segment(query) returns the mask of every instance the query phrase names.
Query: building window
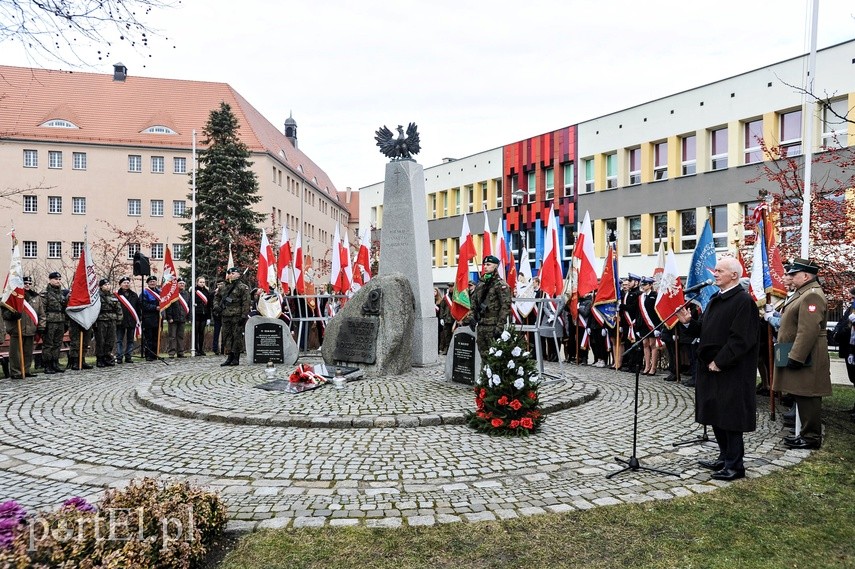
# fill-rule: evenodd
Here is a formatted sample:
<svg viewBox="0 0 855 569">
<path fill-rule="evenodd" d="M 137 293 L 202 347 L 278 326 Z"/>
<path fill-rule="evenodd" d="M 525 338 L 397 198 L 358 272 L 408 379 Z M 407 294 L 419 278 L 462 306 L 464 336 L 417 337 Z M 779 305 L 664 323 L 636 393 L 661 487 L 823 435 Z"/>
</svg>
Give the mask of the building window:
<svg viewBox="0 0 855 569">
<path fill-rule="evenodd" d="M 128 199 L 128 216 L 141 216 L 141 199 Z"/>
<path fill-rule="evenodd" d="M 459 215 L 461 212 L 461 208 L 462 192 L 460 188 L 457 188 L 452 190 L 454 196 L 455 202 L 455 208 L 454 206 L 455 215 Z"/>
<path fill-rule="evenodd" d="M 62 214 L 62 196 L 48 196 L 48 213 L 53 214 Z"/>
<path fill-rule="evenodd" d="M 61 241 L 48 241 L 48 259 L 57 259 L 61 258 Z"/>
<path fill-rule="evenodd" d="M 151 156 L 151 173 L 164 173 L 165 169 L 164 161 L 164 157 L 160 156 Z"/>
<path fill-rule="evenodd" d="M 665 142 L 656 143 L 654 146 L 654 180 L 660 180 L 667 179 L 668 175 L 667 171 L 668 165 L 668 144 L 666 140 Z"/>
<path fill-rule="evenodd" d="M 761 202 L 757 201 L 753 201 L 742 204 L 743 224 L 743 245 L 754 245 L 754 240 L 755 231 L 754 229 L 756 225 L 753 221 L 754 211 Z"/>
<path fill-rule="evenodd" d="M 79 259 L 82 254 L 84 242 L 80 241 L 72 241 L 72 257 L 75 259 Z"/>
<path fill-rule="evenodd" d="M 24 167 L 29 168 L 34 168 L 38 167 L 38 150 L 23 150 L 24 163 Z"/>
<path fill-rule="evenodd" d="M 23 198 L 23 209 L 24 213 L 38 213 L 38 200 L 37 196 L 31 195 L 24 195 Z"/>
<path fill-rule="evenodd" d="M 617 156 L 615 152 L 610 154 L 606 155 L 606 185 L 607 189 L 613 189 L 618 186 L 617 179 Z"/>
<path fill-rule="evenodd" d="M 183 257 L 185 249 L 185 244 L 181 243 L 174 243 L 172 247 L 172 253 L 174 259 L 180 259 Z"/>
<path fill-rule="evenodd" d="M 728 165 L 728 129 L 725 127 L 710 131 L 711 143 L 711 170 L 727 169 Z"/>
<path fill-rule="evenodd" d="M 763 157 L 760 142 L 762 138 L 762 119 L 744 122 L 744 164 L 752 164 L 762 161 Z"/>
<path fill-rule="evenodd" d="M 641 150 L 639 146 L 638 148 L 629 149 L 627 153 L 628 154 L 629 172 L 629 185 L 636 185 L 641 183 Z"/>
<path fill-rule="evenodd" d="M 474 213 L 474 186 L 469 185 L 465 187 L 467 202 L 467 209 L 468 213 Z"/>
<path fill-rule="evenodd" d="M 799 156 L 802 152 L 801 137 L 801 132 L 802 114 L 801 109 L 787 113 L 780 114 L 780 156 L 785 157 Z"/>
<path fill-rule="evenodd" d="M 86 213 L 86 197 L 72 197 L 72 213 L 75 214 L 81 214 L 81 215 Z"/>
<path fill-rule="evenodd" d="M 448 266 L 448 244 L 447 240 L 442 240 L 441 257 L 441 266 Z"/>
<path fill-rule="evenodd" d="M 824 105 L 822 111 L 822 143 L 825 148 L 843 148 L 847 146 L 848 124 L 847 119 L 849 115 L 848 102 L 846 98 L 841 98 Z"/>
<path fill-rule="evenodd" d="M 432 268 L 436 268 L 437 267 L 436 248 L 436 241 L 434 240 L 430 240 L 430 247 Z"/>
<path fill-rule="evenodd" d="M 133 259 L 134 255 L 138 252 L 140 251 L 140 244 L 138 243 L 129 243 L 128 246 L 128 251 L 127 258 L 129 259 Z"/>
<path fill-rule="evenodd" d="M 61 119 L 55 119 L 45 122 L 39 126 L 53 128 L 60 128 L 75 129 L 79 128 L 76 125 L 69 121 Z"/>
<path fill-rule="evenodd" d="M 150 207 L 150 215 L 153 217 L 163 217 L 164 213 L 164 200 L 151 200 Z"/>
<path fill-rule="evenodd" d="M 186 200 L 173 200 L 173 217 L 185 217 L 186 213 Z"/>
<path fill-rule="evenodd" d="M 681 173 L 683 176 L 695 174 L 696 172 L 696 135 L 690 135 L 681 138 Z"/>
<path fill-rule="evenodd" d="M 49 159 L 49 163 L 48 167 L 52 169 L 62 169 L 62 151 L 49 151 L 48 154 Z"/>
<path fill-rule="evenodd" d="M 604 220 L 605 232 L 606 241 L 610 244 L 612 242 L 617 240 L 617 221 L 615 218 L 613 218 Z"/>
<path fill-rule="evenodd" d="M 536 174 L 534 170 L 527 173 L 527 183 L 528 203 L 534 202 L 536 198 Z"/>
<path fill-rule="evenodd" d="M 162 260 L 164 257 L 164 243 L 153 243 L 151 246 L 151 259 Z"/>
<path fill-rule="evenodd" d="M 563 259 L 571 259 L 575 243 L 574 234 L 576 227 L 572 225 L 563 226 L 562 244 L 563 242 Z M 566 275 L 567 267 L 563 267 Z"/>
<path fill-rule="evenodd" d="M 482 203 L 482 210 L 486 210 L 488 206 L 488 197 L 487 182 L 480 182 L 480 188 Z"/>
<path fill-rule="evenodd" d="M 142 161 L 140 155 L 128 155 L 128 171 L 138 173 L 142 171 Z"/>
<path fill-rule="evenodd" d="M 495 180 L 496 194 L 496 207 L 500 209 L 503 207 L 503 193 L 502 184 L 501 180 Z"/>
<path fill-rule="evenodd" d="M 583 161 L 585 172 L 585 193 L 594 192 L 595 187 L 594 163 L 593 159 L 585 159 Z"/>
<path fill-rule="evenodd" d="M 36 258 L 38 255 L 38 249 L 36 241 L 23 241 L 23 258 Z"/>
<path fill-rule="evenodd" d="M 653 215 L 654 232 L 653 230 L 654 239 L 658 242 L 660 242 L 667 239 L 668 228 L 667 213 L 659 213 Z"/>
<path fill-rule="evenodd" d="M 142 131 L 142 133 L 147 134 L 166 134 L 173 135 L 177 134 L 174 130 L 166 126 L 160 125 L 154 125 Z"/>
<path fill-rule="evenodd" d="M 443 209 L 443 214 L 442 212 L 443 217 L 448 217 L 448 211 L 449 193 L 448 191 L 443 193 L 442 197 Z"/>
<path fill-rule="evenodd" d="M 716 249 L 723 249 L 727 248 L 729 226 L 727 222 L 727 207 L 724 205 L 711 207 L 711 211 L 710 222 L 713 235 L 714 244 Z"/>
<path fill-rule="evenodd" d="M 431 215 L 432 219 L 437 219 L 437 196 L 435 193 L 430 195 L 431 205 Z M 376 208 L 372 208 L 372 219 L 371 224 L 374 225 L 376 224 Z"/>
<path fill-rule="evenodd" d="M 519 189 L 519 177 L 516 175 L 514 175 L 510 177 L 510 195 L 513 200 L 514 192 Z"/>
<path fill-rule="evenodd" d="M 554 168 L 547 168 L 545 171 L 545 191 L 544 200 L 553 200 L 555 196 L 554 193 Z"/>
<path fill-rule="evenodd" d="M 642 234 L 641 227 L 641 216 L 634 216 L 627 219 L 628 239 L 628 254 L 641 254 L 641 238 Z"/>
<path fill-rule="evenodd" d="M 83 152 L 73 152 L 73 170 L 87 170 L 87 154 Z"/>
<path fill-rule="evenodd" d="M 182 157 L 174 157 L 173 162 L 173 169 L 174 173 L 179 174 L 183 174 L 187 172 L 186 163 L 186 158 Z"/>
<path fill-rule="evenodd" d="M 568 197 L 575 195 L 575 171 L 574 162 L 563 164 L 564 184 L 564 191 L 563 196 Z"/>
<path fill-rule="evenodd" d="M 696 210 L 691 209 L 689 210 L 684 210 L 680 212 L 680 251 L 691 251 L 695 248 L 697 241 Z"/>
</svg>

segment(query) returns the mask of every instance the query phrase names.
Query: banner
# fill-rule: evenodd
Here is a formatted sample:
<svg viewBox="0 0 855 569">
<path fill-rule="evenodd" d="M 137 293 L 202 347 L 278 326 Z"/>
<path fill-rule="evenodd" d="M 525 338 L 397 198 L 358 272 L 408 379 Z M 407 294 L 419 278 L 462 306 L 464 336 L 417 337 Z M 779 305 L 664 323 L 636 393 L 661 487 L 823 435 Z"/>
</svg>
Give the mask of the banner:
<svg viewBox="0 0 855 569">
<path fill-rule="evenodd" d="M 88 235 L 84 232 L 84 244 L 72 283 L 66 310 L 67 315 L 76 322 L 84 329 L 89 329 L 98 318 L 101 304 L 98 283 L 98 277 L 95 270 L 88 241 Z"/>
</svg>

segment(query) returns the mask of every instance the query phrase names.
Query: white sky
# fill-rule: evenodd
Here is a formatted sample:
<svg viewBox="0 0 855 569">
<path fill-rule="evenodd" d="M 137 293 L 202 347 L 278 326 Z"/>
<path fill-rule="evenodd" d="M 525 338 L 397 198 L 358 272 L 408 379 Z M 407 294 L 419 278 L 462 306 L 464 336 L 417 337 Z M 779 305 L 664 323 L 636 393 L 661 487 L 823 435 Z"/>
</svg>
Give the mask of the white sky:
<svg viewBox="0 0 855 569">
<path fill-rule="evenodd" d="M 463 157 L 799 55 L 807 51 L 807 0 L 694 2 L 685 0 L 638 1 L 520 0 L 467 1 L 285 0 L 183 0 L 177 8 L 155 13 L 147 21 L 161 32 L 147 52 L 138 53 L 125 46 L 113 46 L 108 60 L 100 63 L 90 56 L 93 72 L 113 73 L 111 64 L 121 60 L 133 75 L 224 82 L 231 85 L 280 129 L 291 110 L 298 125 L 299 147 L 330 175 L 338 189 L 362 187 L 382 180 L 386 160 L 375 146 L 374 133 L 379 126 L 418 123 L 423 151 L 415 158 L 426 167 L 436 165 L 444 157 Z M 855 4 L 850 0 L 820 0 L 818 48 L 855 38 Z M 0 63 L 63 69 L 60 64 L 26 58 L 15 42 L 0 43 Z"/>
</svg>

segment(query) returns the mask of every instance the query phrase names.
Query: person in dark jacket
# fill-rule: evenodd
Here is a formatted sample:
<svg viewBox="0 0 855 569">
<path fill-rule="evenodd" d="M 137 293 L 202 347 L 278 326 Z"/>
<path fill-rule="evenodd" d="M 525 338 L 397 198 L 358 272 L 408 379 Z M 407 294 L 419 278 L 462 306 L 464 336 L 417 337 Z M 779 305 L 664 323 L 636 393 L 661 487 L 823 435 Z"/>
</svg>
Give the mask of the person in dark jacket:
<svg viewBox="0 0 855 569">
<path fill-rule="evenodd" d="M 43 336 L 42 357 L 44 368 L 46 374 L 64 373 L 64 369 L 59 366 L 60 351 L 65 331 L 65 316 L 66 300 L 61 287 L 61 273 L 52 271 L 48 276 L 48 285 L 42 296 L 45 313 L 45 331 Z"/>
<path fill-rule="evenodd" d="M 213 295 L 206 285 L 206 277 L 198 277 L 192 294 L 193 306 L 193 318 L 195 326 L 194 348 L 196 356 L 204 356 L 204 342 L 206 327 L 211 318 Z"/>
<path fill-rule="evenodd" d="M 147 286 L 140 296 L 140 300 L 143 338 L 142 336 L 143 351 L 146 361 L 153 361 L 157 359 L 159 355 L 157 352 L 158 336 L 160 333 L 160 311 L 159 307 L 160 299 L 160 291 L 157 285 L 157 277 L 153 276 L 149 276 L 146 282 Z"/>
<path fill-rule="evenodd" d="M 713 479 L 731 481 L 745 476 L 743 433 L 756 430 L 756 399 L 755 388 L 757 368 L 759 322 L 755 303 L 750 295 L 739 283 L 743 268 L 735 257 L 721 257 L 714 268 L 715 284 L 721 289 L 712 296 L 700 320 L 693 319 L 690 311 L 684 308 L 677 315 L 688 333 L 700 338 L 697 352 L 696 405 L 696 422 L 712 426 L 720 451 L 715 461 L 700 460 L 699 465 L 713 470 Z"/>
<path fill-rule="evenodd" d="M 122 318 L 117 322 L 116 363 L 132 363 L 132 355 L 137 332 L 137 325 L 140 314 L 140 303 L 139 296 L 130 288 L 131 278 L 126 276 L 120 279 L 119 288 L 116 294 L 122 308 Z"/>
<path fill-rule="evenodd" d="M 190 303 L 191 300 L 189 294 L 186 290 L 186 283 L 183 278 L 179 278 L 176 282 L 178 287 L 178 298 L 164 310 L 164 316 L 168 324 L 168 352 L 170 357 L 184 358 L 184 340 L 186 323 L 189 317 Z"/>
<path fill-rule="evenodd" d="M 96 345 L 96 367 L 113 367 L 115 363 L 113 356 L 116 346 L 116 325 L 123 318 L 122 309 L 119 301 L 113 293 L 108 279 L 101 279 L 99 283 L 100 311 L 94 326 Z"/>
<path fill-rule="evenodd" d="M 10 378 L 15 379 L 22 379 L 26 374 L 26 377 L 37 377 L 38 374 L 30 370 L 33 363 L 33 353 L 36 334 L 43 334 L 45 317 L 42 299 L 38 293 L 31 289 L 33 282 L 32 277 L 26 275 L 23 279 L 24 298 L 35 313 L 38 322 L 34 321 L 29 311 L 25 309 L 20 313 L 5 306 L 2 307 L 2 317 L 5 322 L 5 327 L 10 336 L 9 357 Z M 18 321 L 20 322 L 20 336 L 18 332 Z M 25 360 L 21 362 L 21 351 Z"/>
</svg>

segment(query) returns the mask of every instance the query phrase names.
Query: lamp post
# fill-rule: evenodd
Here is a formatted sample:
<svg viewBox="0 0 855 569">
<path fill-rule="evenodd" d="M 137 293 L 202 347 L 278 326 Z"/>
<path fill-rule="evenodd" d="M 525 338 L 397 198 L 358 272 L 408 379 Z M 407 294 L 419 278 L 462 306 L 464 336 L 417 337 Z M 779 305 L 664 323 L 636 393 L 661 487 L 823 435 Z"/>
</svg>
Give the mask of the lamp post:
<svg viewBox="0 0 855 569">
<path fill-rule="evenodd" d="M 518 240 L 518 259 L 522 258 L 523 237 L 524 227 L 526 220 L 526 213 L 524 208 L 522 211 L 522 222 L 519 227 L 517 234 Z M 519 188 L 512 193 L 512 197 L 514 205 L 519 208 L 523 203 L 526 193 Z"/>
</svg>

